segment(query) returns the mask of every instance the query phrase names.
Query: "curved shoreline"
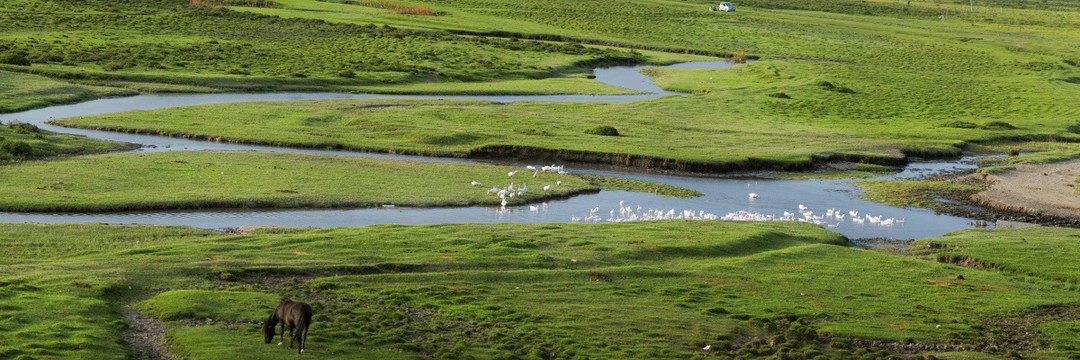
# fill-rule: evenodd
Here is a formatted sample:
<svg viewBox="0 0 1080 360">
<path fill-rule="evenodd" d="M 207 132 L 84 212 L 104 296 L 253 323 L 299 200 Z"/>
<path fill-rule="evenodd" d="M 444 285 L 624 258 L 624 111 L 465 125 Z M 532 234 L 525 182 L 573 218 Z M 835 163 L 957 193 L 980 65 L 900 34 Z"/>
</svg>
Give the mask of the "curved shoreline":
<svg viewBox="0 0 1080 360">
<path fill-rule="evenodd" d="M 1080 191 L 1075 190 L 1077 185 L 1075 180 L 1080 174 L 1080 159 L 1046 164 L 1016 164 L 1015 169 L 999 174 L 990 174 L 980 173 L 969 175 L 974 180 L 989 184 L 989 189 L 970 196 L 969 200 L 972 204 L 997 211 L 1025 221 L 1046 224 L 1080 227 Z"/>
</svg>

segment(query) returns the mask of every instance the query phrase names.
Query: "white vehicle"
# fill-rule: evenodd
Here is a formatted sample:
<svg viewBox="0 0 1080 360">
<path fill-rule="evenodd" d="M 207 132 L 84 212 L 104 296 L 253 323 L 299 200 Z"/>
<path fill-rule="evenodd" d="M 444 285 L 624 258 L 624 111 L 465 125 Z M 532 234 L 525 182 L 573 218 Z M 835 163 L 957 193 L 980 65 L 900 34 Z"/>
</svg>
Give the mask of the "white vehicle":
<svg viewBox="0 0 1080 360">
<path fill-rule="evenodd" d="M 728 12 L 735 11 L 735 5 L 730 2 L 724 2 L 720 3 L 717 8 L 719 11 L 723 11 Z"/>
</svg>

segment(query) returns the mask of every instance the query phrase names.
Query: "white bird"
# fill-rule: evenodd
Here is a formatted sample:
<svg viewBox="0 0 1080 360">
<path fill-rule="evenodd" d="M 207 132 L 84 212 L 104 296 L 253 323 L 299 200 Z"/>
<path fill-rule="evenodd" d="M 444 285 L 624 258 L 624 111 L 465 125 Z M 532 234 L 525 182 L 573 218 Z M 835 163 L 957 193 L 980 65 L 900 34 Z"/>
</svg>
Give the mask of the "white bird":
<svg viewBox="0 0 1080 360">
<path fill-rule="evenodd" d="M 511 171 L 507 173 L 508 177 L 514 177 L 512 176 L 516 175 L 517 171 L 515 170 L 516 171 Z"/>
<path fill-rule="evenodd" d="M 807 210 L 808 208 L 805 206 L 801 204 L 799 204 L 798 207 L 799 211 L 802 212 Z"/>
<path fill-rule="evenodd" d="M 557 186 L 561 186 L 561 182 L 562 184 L 561 180 L 558 180 L 556 184 Z"/>
<path fill-rule="evenodd" d="M 546 185 L 543 187 L 543 191 L 549 191 L 550 187 L 550 185 Z"/>
<path fill-rule="evenodd" d="M 706 345 L 706 346 L 701 349 L 708 352 L 711 348 L 711 344 L 710 344 Z"/>
<path fill-rule="evenodd" d="M 538 212 L 538 206 L 532 205 L 529 206 L 530 211 L 534 212 Z"/>
<path fill-rule="evenodd" d="M 493 194 L 497 193 L 500 189 L 497 187 L 493 187 L 486 192 L 489 194 Z"/>
<path fill-rule="evenodd" d="M 539 173 L 539 171 L 534 171 L 533 178 L 537 178 Z"/>
<path fill-rule="evenodd" d="M 749 193 L 749 198 L 751 199 L 755 199 L 759 197 L 760 196 L 756 193 Z"/>
<path fill-rule="evenodd" d="M 477 181 L 471 181 L 470 185 L 471 184 L 473 186 L 480 186 L 483 184 Z"/>
<path fill-rule="evenodd" d="M 508 203 L 508 202 L 504 197 L 501 202 L 501 206 L 505 207 Z"/>
<path fill-rule="evenodd" d="M 530 170 L 537 170 L 535 166 L 529 165 L 527 165 L 526 168 Z"/>
</svg>

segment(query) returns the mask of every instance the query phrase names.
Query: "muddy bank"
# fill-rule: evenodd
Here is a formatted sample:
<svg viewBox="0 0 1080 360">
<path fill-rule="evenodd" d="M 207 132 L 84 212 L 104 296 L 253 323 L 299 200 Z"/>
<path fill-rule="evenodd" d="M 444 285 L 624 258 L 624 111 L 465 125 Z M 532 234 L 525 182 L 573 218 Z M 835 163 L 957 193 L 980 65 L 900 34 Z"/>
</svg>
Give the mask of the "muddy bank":
<svg viewBox="0 0 1080 360">
<path fill-rule="evenodd" d="M 969 204 L 985 209 L 998 217 L 992 220 L 1006 220 L 1058 226 L 1080 227 L 1080 191 L 1077 192 L 1075 179 L 1080 176 L 1080 159 L 1048 164 L 1018 164 L 1014 170 L 999 174 L 976 173 L 957 178 L 956 181 L 976 182 L 989 186 L 988 190 L 971 195 L 966 199 L 959 199 Z"/>
<path fill-rule="evenodd" d="M 135 352 L 135 358 L 141 360 L 174 360 L 178 358 L 167 351 L 163 340 L 165 334 L 170 330 L 155 317 L 142 314 L 131 308 L 131 304 L 121 305 L 120 312 L 130 327 L 121 334 L 123 338 Z"/>
</svg>

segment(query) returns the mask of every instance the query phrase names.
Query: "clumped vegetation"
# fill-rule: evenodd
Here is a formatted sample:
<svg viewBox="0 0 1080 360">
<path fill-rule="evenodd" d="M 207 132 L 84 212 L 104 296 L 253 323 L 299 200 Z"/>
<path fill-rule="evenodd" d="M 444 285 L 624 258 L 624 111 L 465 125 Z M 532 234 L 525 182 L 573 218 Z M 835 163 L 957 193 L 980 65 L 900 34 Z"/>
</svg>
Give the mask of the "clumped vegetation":
<svg viewBox="0 0 1080 360">
<path fill-rule="evenodd" d="M 584 132 L 587 134 L 605 136 L 620 136 L 619 131 L 614 127 L 605 125 L 601 125 L 593 128 L 588 129 Z"/>
<path fill-rule="evenodd" d="M 32 124 L 17 122 L 12 122 L 7 124 L 0 124 L 0 163 L 6 163 L 4 171 L 10 170 L 9 164 L 28 160 L 66 155 L 88 154 L 127 149 L 127 145 L 105 141 L 89 139 L 81 136 L 57 134 L 41 130 Z"/>
<path fill-rule="evenodd" d="M 926 181 L 906 180 L 902 181 L 886 180 L 864 180 L 855 182 L 862 190 L 861 198 L 897 207 L 915 207 L 939 210 L 947 210 L 956 207 L 949 203 L 938 201 L 941 199 L 962 198 L 966 196 L 986 189 L 984 186 L 976 185 L 961 184 L 945 181 Z"/>
</svg>

